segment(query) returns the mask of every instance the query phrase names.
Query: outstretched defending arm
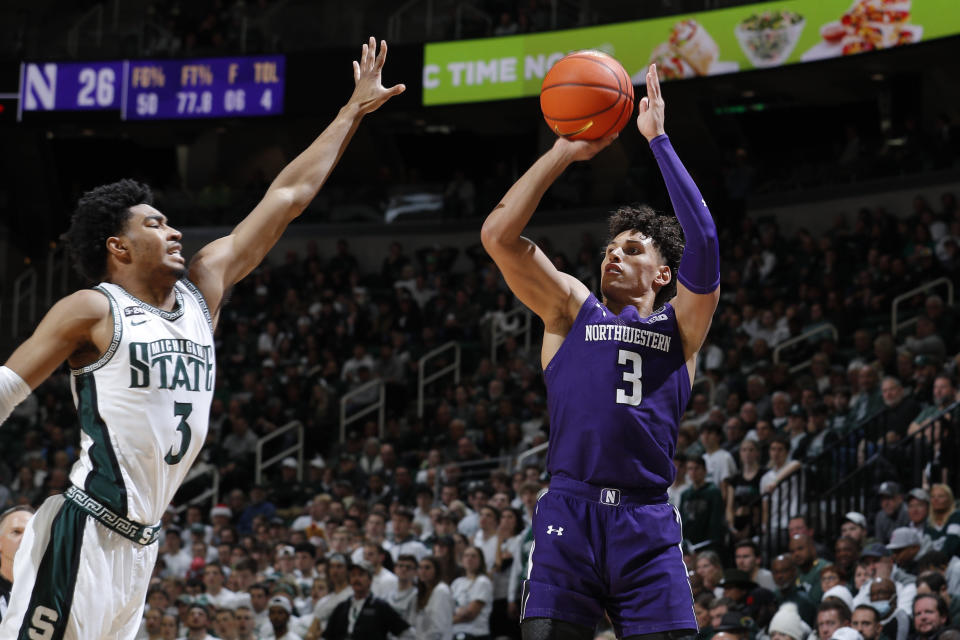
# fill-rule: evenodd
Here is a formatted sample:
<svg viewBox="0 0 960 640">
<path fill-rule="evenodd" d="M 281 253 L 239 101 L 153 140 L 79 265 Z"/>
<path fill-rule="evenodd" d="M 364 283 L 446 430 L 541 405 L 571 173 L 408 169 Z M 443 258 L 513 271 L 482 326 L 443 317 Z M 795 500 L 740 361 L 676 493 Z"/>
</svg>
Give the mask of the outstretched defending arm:
<svg viewBox="0 0 960 640">
<path fill-rule="evenodd" d="M 228 235 L 205 246 L 190 263 L 189 276 L 202 291 L 216 318 L 225 292 L 256 267 L 275 244 L 290 222 L 301 214 L 316 195 L 336 165 L 364 115 L 373 112 L 389 99 L 405 90 L 402 84 L 385 89 L 381 83 L 381 73 L 387 54 L 386 42 L 382 41 L 378 56 L 375 39 L 371 37 L 368 44 L 363 45 L 360 63 L 354 61 L 355 90 L 335 119 L 313 143 L 280 172 L 254 210 Z"/>
<path fill-rule="evenodd" d="M 706 336 L 719 299 L 719 284 L 720 278 L 717 230 L 710 212 L 699 190 L 678 157 L 664 131 L 664 104 L 655 67 L 651 65 L 646 77 L 647 96 L 642 99 L 639 106 L 638 128 L 649 142 L 666 184 L 674 210 L 685 236 L 685 245 L 678 270 L 678 293 L 673 302 L 684 345 L 685 355 L 688 360 L 698 352 Z"/>
</svg>

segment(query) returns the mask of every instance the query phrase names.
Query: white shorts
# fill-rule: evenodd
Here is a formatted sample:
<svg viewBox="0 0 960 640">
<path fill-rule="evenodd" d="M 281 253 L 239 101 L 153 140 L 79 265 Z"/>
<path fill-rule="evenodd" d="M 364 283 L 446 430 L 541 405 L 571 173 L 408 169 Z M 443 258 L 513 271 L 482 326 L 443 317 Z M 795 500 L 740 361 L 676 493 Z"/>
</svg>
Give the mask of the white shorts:
<svg viewBox="0 0 960 640">
<path fill-rule="evenodd" d="M 133 640 L 139 628 L 150 579 L 158 553 L 158 544 L 141 545 L 103 525 L 76 504 L 60 495 L 47 498 L 28 524 L 14 562 L 14 581 L 7 613 L 0 624 L 0 640 L 17 640 L 21 638 L 33 640 Z"/>
</svg>

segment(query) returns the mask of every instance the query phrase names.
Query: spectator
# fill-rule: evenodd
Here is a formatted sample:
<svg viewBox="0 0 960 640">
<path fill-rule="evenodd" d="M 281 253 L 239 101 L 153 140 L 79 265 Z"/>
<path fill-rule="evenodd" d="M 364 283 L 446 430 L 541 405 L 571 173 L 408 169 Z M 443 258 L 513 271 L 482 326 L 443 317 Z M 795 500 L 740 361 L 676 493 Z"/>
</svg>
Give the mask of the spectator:
<svg viewBox="0 0 960 640">
<path fill-rule="evenodd" d="M 853 586 L 856 565 L 860 554 L 860 545 L 854 540 L 845 536 L 841 536 L 835 543 L 834 552 L 834 565 L 842 581 L 849 585 Z"/>
<path fill-rule="evenodd" d="M 901 527 L 893 531 L 890 542 L 886 547 L 891 551 L 894 565 L 891 577 L 898 582 L 904 583 L 914 581 L 917 573 L 915 559 L 921 547 L 922 539 L 920 533 L 911 527 Z"/>
<path fill-rule="evenodd" d="M 762 521 L 768 528 L 766 533 L 775 540 L 779 540 L 780 536 L 787 531 L 791 514 L 797 513 L 802 502 L 800 474 L 796 473 L 801 467 L 799 462 L 794 461 L 788 463 L 787 459 L 789 442 L 785 434 L 778 434 L 772 438 L 769 448 L 770 468 L 761 478 L 760 487 L 761 493 L 765 495 Z"/>
<path fill-rule="evenodd" d="M 736 568 L 745 573 L 753 581 L 763 588 L 772 591 L 776 591 L 776 585 L 771 572 L 760 565 L 760 554 L 758 545 L 751 540 L 742 540 L 735 545 L 735 560 Z"/>
<path fill-rule="evenodd" d="M 700 441 L 704 448 L 703 459 L 706 465 L 706 477 L 708 481 L 718 488 L 722 486 L 722 482 L 728 477 L 735 474 L 737 470 L 733 456 L 721 446 L 723 438 L 723 429 L 720 424 L 712 421 L 707 421 L 700 426 Z"/>
<path fill-rule="evenodd" d="M 858 545 L 862 546 L 868 542 L 867 537 L 867 521 L 864 515 L 858 512 L 851 511 L 846 513 L 841 525 L 841 536 L 849 538 L 856 542 Z"/>
<path fill-rule="evenodd" d="M 820 572 L 827 563 L 823 558 L 818 558 L 812 539 L 805 534 L 798 534 L 791 537 L 789 548 L 792 559 L 797 568 L 799 585 L 806 591 L 811 601 L 815 603 L 821 601 L 823 594 L 820 584 Z M 847 620 L 849 622 L 849 611 Z"/>
<path fill-rule="evenodd" d="M 862 364 L 857 371 L 858 393 L 850 399 L 850 417 L 852 424 L 860 423 L 879 412 L 884 406 L 881 392 L 879 387 L 877 371 L 871 366 Z"/>
<path fill-rule="evenodd" d="M 252 610 L 250 606 L 246 604 L 239 604 L 235 612 L 236 628 L 236 640 L 256 640 L 257 637 L 255 629 L 255 618 Z"/>
<path fill-rule="evenodd" d="M 746 603 L 747 595 L 758 586 L 746 573 L 738 569 L 728 569 L 724 571 L 724 576 L 719 585 L 723 590 L 723 598 L 732 600 L 736 604 L 737 608 L 742 608 Z"/>
<path fill-rule="evenodd" d="M 723 548 L 725 535 L 723 498 L 719 489 L 711 482 L 707 481 L 706 454 L 700 458 L 695 458 L 687 462 L 687 473 L 692 485 L 681 495 L 680 511 L 684 525 L 684 538 L 694 544 L 705 543 L 712 548 L 719 549 Z"/>
<path fill-rule="evenodd" d="M 915 632 L 911 637 L 918 640 L 933 640 L 946 628 L 950 621 L 947 603 L 937 595 L 928 594 L 916 597 L 913 606 L 913 616 Z"/>
<path fill-rule="evenodd" d="M 762 476 L 760 464 L 760 454 L 759 445 L 755 439 L 747 437 L 742 442 L 739 448 L 739 455 L 741 464 L 740 471 L 726 479 L 724 489 L 726 504 L 726 522 L 735 541 L 751 538 L 759 532 L 760 524 L 760 480 Z"/>
<path fill-rule="evenodd" d="M 493 607 L 490 620 L 492 636 L 496 638 L 505 636 L 519 640 L 515 620 L 519 619 L 516 590 L 511 588 L 511 580 L 519 579 L 519 573 L 515 571 L 515 565 L 519 565 L 521 557 L 521 535 L 526 529 L 520 510 L 506 506 L 501 513 L 497 533 L 497 548 L 489 573 L 493 586 Z"/>
<path fill-rule="evenodd" d="M 462 633 L 481 637 L 490 635 L 490 617 L 493 599 L 493 586 L 486 574 L 486 567 L 482 550 L 476 546 L 469 546 L 463 551 L 462 560 L 465 575 L 456 579 L 451 586 L 451 591 L 455 605 L 452 630 L 454 634 Z"/>
<path fill-rule="evenodd" d="M 217 608 L 231 608 L 235 606 L 236 594 L 223 586 L 225 581 L 224 571 L 221 565 L 216 563 L 209 563 L 203 569 L 203 582 L 205 589 L 205 594 L 207 599 L 210 604 Z"/>
<path fill-rule="evenodd" d="M 820 570 L 820 590 L 823 595 L 822 598 L 827 597 L 827 592 L 836 586 L 842 586 L 846 587 L 842 584 L 843 580 L 837 567 L 832 564 L 827 564 Z M 850 604 L 852 604 L 852 594 L 849 594 L 849 588 L 847 592 L 850 597 Z"/>
<path fill-rule="evenodd" d="M 494 507 L 485 504 L 477 509 L 479 516 L 479 528 L 474 537 L 472 542 L 484 552 L 484 558 L 490 558 L 492 562 L 499 546 L 498 531 L 500 520 L 500 512 Z"/>
<path fill-rule="evenodd" d="M 799 614 L 796 603 L 788 602 L 781 605 L 777 612 L 771 620 L 768 629 L 771 640 L 805 640 L 811 634 L 811 628 L 802 618 Z"/>
<path fill-rule="evenodd" d="M 288 598 L 279 595 L 271 598 L 268 604 L 268 611 L 271 629 L 276 640 L 300 640 L 300 636 L 293 633 L 289 630 L 289 626 L 292 614 L 292 606 Z"/>
<path fill-rule="evenodd" d="M 424 544 L 416 538 L 412 528 L 414 519 L 413 512 L 406 508 L 396 510 L 392 519 L 394 526 L 394 540 L 390 547 L 390 552 L 395 563 L 401 554 L 412 554 L 418 561 L 430 553 Z"/>
<path fill-rule="evenodd" d="M 936 571 L 927 571 L 918 575 L 917 582 L 917 596 L 914 602 L 922 595 L 934 595 L 939 597 L 946 603 L 949 614 L 949 624 L 955 628 L 960 621 L 960 597 L 949 592 L 947 586 L 946 580 L 942 574 Z"/>
<path fill-rule="evenodd" d="M 903 502 L 902 490 L 898 483 L 892 481 L 882 482 L 877 492 L 881 499 L 881 509 L 876 515 L 874 528 L 877 540 L 885 544 L 889 543 L 892 532 L 895 528 L 907 526 L 910 522 L 906 506 Z"/>
<path fill-rule="evenodd" d="M 702 586 L 705 591 L 713 593 L 717 598 L 722 597 L 723 591 L 719 584 L 723 576 L 723 566 L 720 560 L 718 553 L 709 550 L 700 552 L 696 556 L 696 575 L 702 580 Z"/>
<path fill-rule="evenodd" d="M 411 627 L 387 602 L 371 593 L 371 584 L 375 574 L 372 567 L 365 563 L 352 565 L 349 571 L 350 583 L 353 590 L 352 597 L 342 602 L 335 608 L 323 633 L 323 637 L 329 640 L 344 640 L 348 638 L 364 638 L 364 640 L 386 640 L 389 632 L 397 636 Z"/>
<path fill-rule="evenodd" d="M 314 620 L 308 635 L 319 637 L 320 632 L 326 627 L 330 618 L 337 606 L 349 599 L 353 592 L 348 571 L 350 563 L 347 557 L 341 553 L 335 553 L 328 557 L 327 569 L 328 595 L 320 600 L 316 605 L 313 611 Z"/>
<path fill-rule="evenodd" d="M 797 578 L 797 569 L 790 555 L 779 555 L 771 562 L 771 569 L 777 588 L 776 594 L 779 603 L 789 602 L 795 605 L 800 616 L 808 625 L 815 623 L 816 613 L 816 607 L 806 594 L 799 588 Z"/>
<path fill-rule="evenodd" d="M 907 435 L 909 425 L 921 409 L 913 395 L 906 395 L 901 383 L 896 377 L 886 376 L 881 383 L 881 390 L 884 406 L 882 413 L 878 417 L 880 435 L 885 438 L 888 443 L 894 443 Z"/>
<path fill-rule="evenodd" d="M 929 533 L 935 549 L 941 550 L 949 556 L 956 555 L 960 549 L 960 513 L 956 509 L 954 495 L 952 490 L 947 484 L 935 484 L 930 488 L 931 510 L 929 518 Z"/>
<path fill-rule="evenodd" d="M 192 604 L 187 610 L 187 614 L 185 618 L 185 624 L 187 631 L 185 636 L 186 640 L 216 640 L 208 634 L 209 620 L 209 614 L 207 608 L 200 604 Z"/>
<path fill-rule="evenodd" d="M 385 599 L 404 620 L 413 628 L 415 622 L 417 599 L 417 589 L 414 581 L 417 572 L 418 562 L 415 556 L 408 554 L 402 554 L 395 560 L 394 571 L 397 577 L 397 584 L 395 589 L 389 593 Z"/>
<path fill-rule="evenodd" d="M 882 629 L 882 634 L 891 640 L 904 640 L 908 637 L 910 630 L 910 618 L 909 614 L 897 606 L 898 597 L 895 583 L 888 578 L 876 577 L 869 582 L 869 591 L 870 605 L 876 609 L 880 617 L 880 622 Z"/>
<path fill-rule="evenodd" d="M 446 640 L 453 623 L 454 600 L 448 585 L 439 579 L 438 563 L 435 557 L 428 556 L 420 560 L 418 576 L 415 624 L 416 637 L 420 640 Z"/>
<path fill-rule="evenodd" d="M 875 608 L 867 604 L 861 604 L 854 609 L 851 616 L 851 626 L 861 634 L 864 640 L 877 640 L 881 637 L 881 626 L 879 620 L 879 614 Z"/>
<path fill-rule="evenodd" d="M 362 546 L 364 566 L 369 569 L 372 579 L 370 589 L 374 596 L 382 599 L 396 589 L 397 581 L 396 575 L 385 567 L 383 563 L 387 553 L 382 546 L 367 539 Z M 351 584 L 356 590 L 356 586 L 353 582 L 351 573 Z"/>
<path fill-rule="evenodd" d="M 817 614 L 817 635 L 820 640 L 831 640 L 835 631 L 839 628 L 849 626 L 851 619 L 851 614 L 849 608 L 841 602 L 831 599 L 820 604 Z"/>
</svg>

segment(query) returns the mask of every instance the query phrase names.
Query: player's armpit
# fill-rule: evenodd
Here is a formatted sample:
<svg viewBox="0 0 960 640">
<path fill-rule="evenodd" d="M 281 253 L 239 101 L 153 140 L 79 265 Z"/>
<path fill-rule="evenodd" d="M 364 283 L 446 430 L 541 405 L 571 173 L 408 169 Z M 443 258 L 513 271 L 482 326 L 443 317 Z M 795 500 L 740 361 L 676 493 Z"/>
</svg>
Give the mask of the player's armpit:
<svg viewBox="0 0 960 640">
<path fill-rule="evenodd" d="M 713 316 L 718 304 L 720 293 L 719 287 L 709 293 L 702 294 L 694 293 L 680 282 L 677 282 L 677 295 L 671 302 L 676 314 L 678 326 L 683 343 L 685 359 L 689 359 L 700 350 L 711 325 Z"/>
<path fill-rule="evenodd" d="M 70 363 L 75 366 L 94 361 L 107 349 L 112 338 L 113 327 L 109 302 L 103 294 L 92 290 L 80 290 L 62 299 L 51 308 L 40 322 L 32 335 L 17 348 L 5 364 L 15 372 L 33 389 L 40 384 L 67 359 L 72 357 L 84 359 Z"/>
</svg>

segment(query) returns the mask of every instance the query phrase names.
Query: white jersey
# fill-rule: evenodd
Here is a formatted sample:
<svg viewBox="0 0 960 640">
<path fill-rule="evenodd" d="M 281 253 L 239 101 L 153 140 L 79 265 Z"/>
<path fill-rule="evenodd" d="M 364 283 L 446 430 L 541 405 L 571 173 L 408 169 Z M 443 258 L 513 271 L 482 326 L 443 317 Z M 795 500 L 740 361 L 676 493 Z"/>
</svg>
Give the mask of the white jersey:
<svg viewBox="0 0 960 640">
<path fill-rule="evenodd" d="M 97 362 L 72 372 L 72 389 L 82 431 L 80 456 L 70 472 L 71 482 L 118 515 L 147 526 L 158 522 L 195 460 L 206 438 L 215 378 L 214 344 L 210 312 L 202 295 L 192 283 L 184 279 L 174 284 L 176 303 L 173 311 L 164 311 L 135 298 L 118 285 L 103 282 L 95 288 L 109 299 L 114 323 L 113 338 L 108 350 Z"/>
</svg>

